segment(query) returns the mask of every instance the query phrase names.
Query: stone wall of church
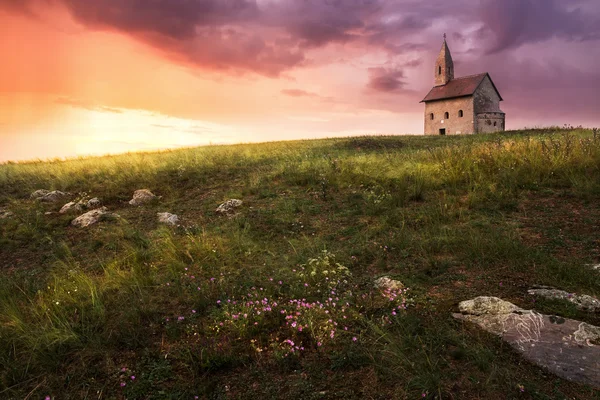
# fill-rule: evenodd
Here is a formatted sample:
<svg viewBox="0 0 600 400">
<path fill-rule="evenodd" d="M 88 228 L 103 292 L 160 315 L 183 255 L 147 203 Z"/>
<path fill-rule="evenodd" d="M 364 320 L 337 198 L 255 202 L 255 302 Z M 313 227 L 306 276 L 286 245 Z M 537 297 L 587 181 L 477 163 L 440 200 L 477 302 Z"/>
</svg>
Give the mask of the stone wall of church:
<svg viewBox="0 0 600 400">
<path fill-rule="evenodd" d="M 505 116 L 500 107 L 500 99 L 489 78 L 490 77 L 486 77 L 474 95 L 474 105 L 476 117 L 475 120 L 475 131 L 478 133 L 487 133 L 500 132 L 505 130 Z"/>
<path fill-rule="evenodd" d="M 445 135 L 467 134 L 471 134 L 475 132 L 475 115 L 473 103 L 473 96 L 429 102 L 425 104 L 424 129 L 425 135 L 440 135 L 440 129 L 445 129 Z M 462 109 L 462 118 L 458 115 Z M 444 115 L 448 112 L 448 118 Z"/>
<path fill-rule="evenodd" d="M 500 112 L 501 113 L 494 113 L 490 112 L 488 113 L 481 113 L 477 115 L 476 123 L 477 129 L 477 133 L 489 133 L 500 132 L 505 130 L 505 114 Z"/>
</svg>

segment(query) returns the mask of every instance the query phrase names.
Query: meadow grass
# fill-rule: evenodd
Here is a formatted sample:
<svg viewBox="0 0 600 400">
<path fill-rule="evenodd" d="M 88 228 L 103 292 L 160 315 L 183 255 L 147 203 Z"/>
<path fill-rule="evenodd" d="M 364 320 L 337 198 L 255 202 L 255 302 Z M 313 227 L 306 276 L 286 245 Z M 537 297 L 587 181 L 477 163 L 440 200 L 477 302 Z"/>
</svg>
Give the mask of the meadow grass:
<svg viewBox="0 0 600 400">
<path fill-rule="evenodd" d="M 219 398 L 568 398 L 599 398 L 594 390 L 558 379 L 527 363 L 495 337 L 450 318 L 458 302 L 480 295 L 496 295 L 521 306 L 600 324 L 598 315 L 578 311 L 558 302 L 535 302 L 525 293 L 531 284 L 546 284 L 582 294 L 600 295 L 600 274 L 592 274 L 585 264 L 600 262 L 597 228 L 600 215 L 600 136 L 584 129 L 549 129 L 454 137 L 365 137 L 209 147 L 103 157 L 0 165 L 0 205 L 14 214 L 0 221 L 0 397 L 5 398 Z M 121 215 L 84 230 L 69 226 L 74 214 L 57 214 L 61 204 L 41 204 L 28 197 L 37 188 L 67 191 L 75 197 L 98 196 L 109 210 Z M 135 189 L 148 188 L 163 198 L 140 208 L 126 204 Z M 232 197 L 245 201 L 235 218 L 216 215 L 216 206 Z M 385 275 L 401 280 L 407 289 L 383 292 L 373 286 L 374 279 Z M 155 214 L 164 210 L 178 214 L 183 224 L 172 228 L 158 225 Z"/>
</svg>

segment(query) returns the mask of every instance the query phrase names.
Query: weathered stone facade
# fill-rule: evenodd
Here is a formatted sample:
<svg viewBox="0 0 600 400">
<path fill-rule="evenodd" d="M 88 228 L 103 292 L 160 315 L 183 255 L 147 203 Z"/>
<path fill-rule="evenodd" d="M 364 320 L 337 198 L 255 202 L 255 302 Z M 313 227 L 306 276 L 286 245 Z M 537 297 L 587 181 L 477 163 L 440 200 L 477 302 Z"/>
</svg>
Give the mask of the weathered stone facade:
<svg viewBox="0 0 600 400">
<path fill-rule="evenodd" d="M 505 115 L 500 108 L 499 103 L 502 99 L 498 91 L 490 77 L 487 73 L 454 79 L 454 65 L 445 39 L 436 62 L 435 69 L 435 81 L 436 85 L 423 100 L 425 104 L 424 127 L 425 135 L 448 135 L 482 133 L 491 133 L 505 130 Z"/>
</svg>

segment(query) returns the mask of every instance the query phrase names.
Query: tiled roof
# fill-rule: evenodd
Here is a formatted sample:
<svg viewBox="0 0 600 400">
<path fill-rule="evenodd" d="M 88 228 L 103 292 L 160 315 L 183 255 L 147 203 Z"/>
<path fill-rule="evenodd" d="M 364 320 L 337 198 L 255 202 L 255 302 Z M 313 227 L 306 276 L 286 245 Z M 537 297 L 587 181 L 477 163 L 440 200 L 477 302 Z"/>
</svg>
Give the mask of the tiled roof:
<svg viewBox="0 0 600 400">
<path fill-rule="evenodd" d="M 463 77 L 452 80 L 445 85 L 433 87 L 427 95 L 421 102 L 427 102 L 473 95 L 474 93 L 486 76 L 490 77 L 487 72 L 480 74 Z M 501 100 L 502 99 L 494 84 L 492 83 Z"/>
</svg>

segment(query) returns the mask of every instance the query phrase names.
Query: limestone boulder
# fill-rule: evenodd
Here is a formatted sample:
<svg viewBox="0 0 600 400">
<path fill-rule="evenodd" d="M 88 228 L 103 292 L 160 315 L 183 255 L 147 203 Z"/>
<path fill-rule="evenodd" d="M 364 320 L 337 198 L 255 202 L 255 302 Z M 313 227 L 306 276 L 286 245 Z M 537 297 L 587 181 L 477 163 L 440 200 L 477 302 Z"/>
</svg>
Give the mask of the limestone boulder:
<svg viewBox="0 0 600 400">
<path fill-rule="evenodd" d="M 0 219 L 4 219 L 11 218 L 14 214 L 10 211 L 4 208 L 0 208 Z"/>
<path fill-rule="evenodd" d="M 177 215 L 166 212 L 162 212 L 164 213 L 157 213 L 159 223 L 167 224 L 168 225 L 175 226 L 179 225 L 179 218 Z"/>
<path fill-rule="evenodd" d="M 593 271 L 595 271 L 600 272 L 600 264 L 587 264 L 588 267 Z"/>
<path fill-rule="evenodd" d="M 101 208 L 89 211 L 72 220 L 71 225 L 76 227 L 83 228 L 97 223 L 108 218 L 115 217 L 119 215 L 109 212 L 105 206 Z"/>
<path fill-rule="evenodd" d="M 229 199 L 217 207 L 216 212 L 218 214 L 222 215 L 231 216 L 235 215 L 236 211 L 243 203 L 243 201 L 238 199 Z"/>
<path fill-rule="evenodd" d="M 403 289 L 405 287 L 401 281 L 392 279 L 388 276 L 384 276 L 379 278 L 374 281 L 374 286 L 378 289 L 385 291 L 395 291 Z"/>
<path fill-rule="evenodd" d="M 567 380 L 587 384 L 595 388 L 600 388 L 600 328 L 583 322 L 551 315 L 541 314 L 532 310 L 524 310 L 513 304 L 494 297 L 480 297 L 459 303 L 461 313 L 452 314 L 455 318 L 473 323 L 485 330 L 499 336 L 524 357 L 530 361 Z"/>
<path fill-rule="evenodd" d="M 580 295 L 549 287 L 543 286 L 539 286 L 528 290 L 528 294 L 548 299 L 554 299 L 566 301 L 574 304 L 576 308 L 585 311 L 596 312 L 600 312 L 600 300 L 588 295 Z"/>
<path fill-rule="evenodd" d="M 146 189 L 139 189 L 141 190 L 136 190 L 133 195 L 133 197 L 129 202 L 129 204 L 135 206 L 139 206 L 150 202 L 160 198 L 160 197 L 153 194 L 150 190 Z"/>
<path fill-rule="evenodd" d="M 65 199 L 71 195 L 65 192 L 57 191 L 59 190 L 50 191 L 43 189 L 34 191 L 31 195 L 31 198 L 39 201 L 55 203 Z"/>
<path fill-rule="evenodd" d="M 80 202 L 67 202 L 59 211 L 60 214 L 63 214 L 71 212 L 79 212 L 83 211 L 84 207 L 82 203 Z"/>
<path fill-rule="evenodd" d="M 511 303 L 496 297 L 481 296 L 471 300 L 463 301 L 459 304 L 459 310 L 463 313 L 474 315 L 483 315 L 488 314 L 495 315 L 511 313 L 520 310 L 520 308 Z"/>
<path fill-rule="evenodd" d="M 86 202 L 86 208 L 90 209 L 94 209 L 100 207 L 101 205 L 101 201 L 99 198 L 95 197 Z"/>
</svg>

